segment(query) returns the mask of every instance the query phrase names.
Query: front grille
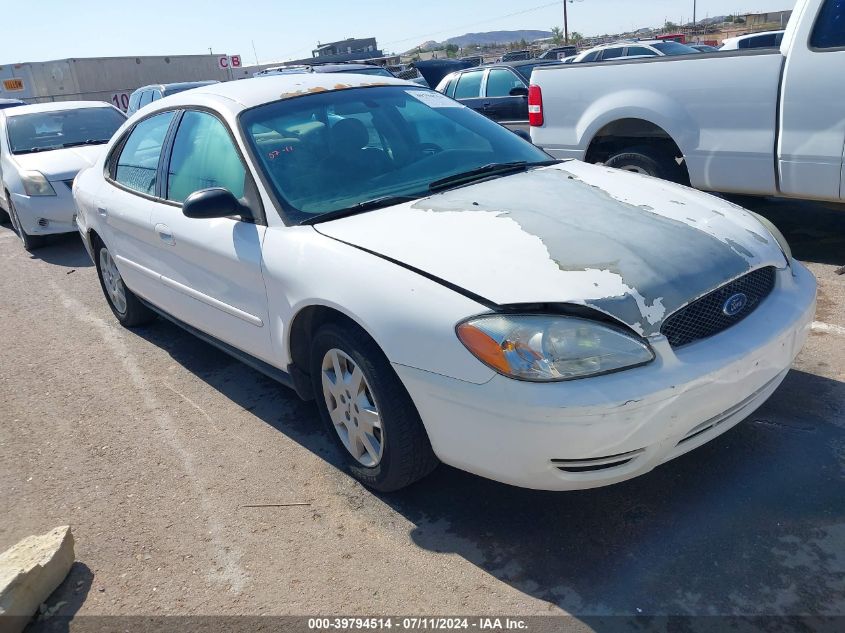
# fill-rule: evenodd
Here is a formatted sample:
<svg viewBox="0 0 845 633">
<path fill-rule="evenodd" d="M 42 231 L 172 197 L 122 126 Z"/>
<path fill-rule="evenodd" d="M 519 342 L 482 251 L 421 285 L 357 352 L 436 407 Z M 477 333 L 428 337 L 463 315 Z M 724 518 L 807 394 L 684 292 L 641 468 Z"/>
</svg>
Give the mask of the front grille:
<svg viewBox="0 0 845 633">
<path fill-rule="evenodd" d="M 751 272 L 729 283 L 685 306 L 668 317 L 661 326 L 661 333 L 666 336 L 673 347 L 679 347 L 712 336 L 729 328 L 751 314 L 771 292 L 775 286 L 776 272 L 775 267 L 765 267 Z M 742 309 L 733 314 L 726 314 L 726 301 L 740 294 L 745 296 L 746 301 Z"/>
</svg>

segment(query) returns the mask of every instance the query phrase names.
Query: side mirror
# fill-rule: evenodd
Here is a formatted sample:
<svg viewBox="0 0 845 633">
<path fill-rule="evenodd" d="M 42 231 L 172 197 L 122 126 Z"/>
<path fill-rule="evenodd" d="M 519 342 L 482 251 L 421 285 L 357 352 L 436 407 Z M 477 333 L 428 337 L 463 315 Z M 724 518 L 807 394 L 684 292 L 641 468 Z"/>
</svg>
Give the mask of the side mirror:
<svg viewBox="0 0 845 633">
<path fill-rule="evenodd" d="M 528 97 L 529 93 L 528 88 L 524 87 L 515 87 L 510 90 L 510 96 L 519 97 Z"/>
<path fill-rule="evenodd" d="M 243 206 L 237 198 L 227 189 L 218 187 L 197 191 L 189 195 L 183 204 L 182 211 L 186 217 L 197 219 L 207 219 L 228 217 L 233 216 L 252 217 L 251 213 L 247 207 Z"/>
</svg>

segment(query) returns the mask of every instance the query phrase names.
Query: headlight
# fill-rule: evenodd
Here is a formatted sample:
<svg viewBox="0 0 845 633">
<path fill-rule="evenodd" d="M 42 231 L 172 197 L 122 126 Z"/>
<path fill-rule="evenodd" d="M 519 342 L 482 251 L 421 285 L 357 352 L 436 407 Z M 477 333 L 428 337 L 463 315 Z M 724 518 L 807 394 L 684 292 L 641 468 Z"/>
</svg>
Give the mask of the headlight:
<svg viewBox="0 0 845 633">
<path fill-rule="evenodd" d="M 42 173 L 38 171 L 24 171 L 19 174 L 26 194 L 30 196 L 56 196 L 55 191 L 50 183 Z"/>
<path fill-rule="evenodd" d="M 473 355 L 498 372 L 516 379 L 537 382 L 561 381 L 602 374 L 650 362 L 654 359 L 654 354 L 646 343 L 615 328 L 581 318 L 561 316 L 491 314 L 475 317 L 457 325 L 457 336 Z"/>
<path fill-rule="evenodd" d="M 759 222 L 760 222 L 775 239 L 780 247 L 783 253 L 787 259 L 787 263 L 791 265 L 793 257 L 791 249 L 786 239 L 776 226 L 771 221 L 759 214 L 751 212 Z"/>
</svg>

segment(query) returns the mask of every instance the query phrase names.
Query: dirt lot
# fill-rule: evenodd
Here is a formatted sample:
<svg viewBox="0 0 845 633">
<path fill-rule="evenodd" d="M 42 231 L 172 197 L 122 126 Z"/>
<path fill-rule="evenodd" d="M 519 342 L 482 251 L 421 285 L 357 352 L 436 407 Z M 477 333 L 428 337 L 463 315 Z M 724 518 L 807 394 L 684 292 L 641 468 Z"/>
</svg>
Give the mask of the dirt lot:
<svg viewBox="0 0 845 633">
<path fill-rule="evenodd" d="M 806 205 L 756 202 L 783 230 L 820 281 L 819 324 L 789 377 L 771 400 L 748 420 L 706 446 L 633 481 L 605 489 L 559 494 L 526 491 L 497 484 L 445 467 L 414 488 L 394 495 L 375 496 L 337 470 L 335 449 L 321 433 L 314 408 L 265 378 L 163 320 L 133 333 L 118 326 L 103 300 L 94 270 L 76 236 L 62 237 L 30 257 L 7 226 L 0 229 L 0 508 L 0 551 L 27 535 L 69 523 L 74 530 L 78 563 L 49 602 L 61 614 L 578 614 L 845 614 L 845 278 L 834 271 L 845 263 L 845 214 Z M 254 508 L 249 505 L 295 503 L 308 505 Z"/>
</svg>

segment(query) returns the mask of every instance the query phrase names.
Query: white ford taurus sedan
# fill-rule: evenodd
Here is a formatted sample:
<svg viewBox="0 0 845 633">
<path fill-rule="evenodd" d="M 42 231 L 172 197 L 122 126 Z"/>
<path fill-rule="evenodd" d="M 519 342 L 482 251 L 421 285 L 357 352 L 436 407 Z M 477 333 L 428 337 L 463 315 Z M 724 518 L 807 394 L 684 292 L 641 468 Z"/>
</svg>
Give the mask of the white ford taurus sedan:
<svg viewBox="0 0 845 633">
<path fill-rule="evenodd" d="M 396 490 L 426 475 L 440 461 L 496 480 L 530 488 L 560 490 L 596 487 L 639 475 L 714 438 L 750 414 L 776 390 L 806 338 L 815 308 L 816 280 L 791 254 L 785 240 L 769 222 L 718 198 L 660 180 L 573 161 L 560 163 L 506 129 L 439 93 L 399 80 L 361 76 L 289 75 L 218 84 L 160 100 L 131 118 L 114 137 L 99 162 L 76 178 L 77 224 L 116 319 L 132 328 L 160 314 L 296 390 L 301 397 L 313 400 L 357 479 L 378 491 Z"/>
<path fill-rule="evenodd" d="M 28 251 L 41 246 L 45 235 L 77 231 L 72 219 L 76 209 L 71 194 L 71 184 L 78 171 L 93 164 L 112 135 L 127 120 L 123 113 L 106 102 L 72 101 L 19 106 L 0 112 L 0 215 L 11 222 Z"/>
</svg>

